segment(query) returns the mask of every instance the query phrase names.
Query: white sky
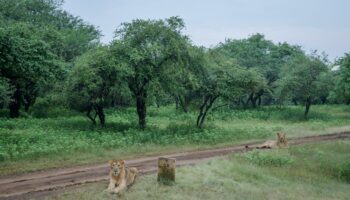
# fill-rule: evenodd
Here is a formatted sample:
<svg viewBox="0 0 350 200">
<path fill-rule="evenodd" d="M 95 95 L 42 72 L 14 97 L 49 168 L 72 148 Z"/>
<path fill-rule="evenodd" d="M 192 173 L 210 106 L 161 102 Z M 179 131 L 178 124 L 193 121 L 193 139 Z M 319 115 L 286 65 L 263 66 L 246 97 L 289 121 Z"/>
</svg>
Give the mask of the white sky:
<svg viewBox="0 0 350 200">
<path fill-rule="evenodd" d="M 324 51 L 329 55 L 330 59 L 343 56 L 343 54 L 350 51 L 350 0 L 65 0 L 64 8 L 74 15 L 79 16 L 86 21 L 99 27 L 103 35 L 102 42 L 107 43 L 113 39 L 113 31 L 123 22 L 129 22 L 134 19 L 138 18 L 147 19 L 156 19 L 167 18 L 173 16 L 179 16 L 183 18 L 186 24 L 185 34 L 189 35 L 193 42 L 198 45 L 203 45 L 209 47 L 223 41 L 227 38 L 239 39 L 240 38 L 245 38 L 254 33 L 263 33 L 267 38 L 276 42 L 282 42 L 286 41 L 292 44 L 297 44 L 303 46 L 306 51 L 316 49 L 320 51 Z"/>
</svg>

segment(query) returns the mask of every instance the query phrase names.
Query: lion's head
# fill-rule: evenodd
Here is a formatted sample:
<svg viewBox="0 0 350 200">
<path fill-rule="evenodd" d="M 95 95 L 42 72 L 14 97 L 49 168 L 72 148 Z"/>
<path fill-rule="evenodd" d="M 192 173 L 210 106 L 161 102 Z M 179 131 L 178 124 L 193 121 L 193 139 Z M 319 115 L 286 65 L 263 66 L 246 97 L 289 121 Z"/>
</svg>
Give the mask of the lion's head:
<svg viewBox="0 0 350 200">
<path fill-rule="evenodd" d="M 123 160 L 111 160 L 109 161 L 110 167 L 110 169 L 112 173 L 114 176 L 118 176 L 120 173 L 125 167 L 125 161 Z"/>
<path fill-rule="evenodd" d="M 278 140 L 277 140 L 279 144 L 286 144 L 287 142 L 286 138 L 286 134 L 282 132 L 277 132 L 276 135 L 277 133 Z"/>
</svg>

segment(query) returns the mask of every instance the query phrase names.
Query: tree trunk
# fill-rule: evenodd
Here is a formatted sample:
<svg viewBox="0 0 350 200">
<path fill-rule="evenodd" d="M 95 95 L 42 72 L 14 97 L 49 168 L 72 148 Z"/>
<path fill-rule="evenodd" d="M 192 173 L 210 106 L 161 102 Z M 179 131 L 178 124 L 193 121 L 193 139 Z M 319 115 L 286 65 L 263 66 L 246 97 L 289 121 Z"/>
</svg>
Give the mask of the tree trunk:
<svg viewBox="0 0 350 200">
<path fill-rule="evenodd" d="M 247 108 L 249 104 L 250 100 L 251 102 L 252 95 L 251 93 L 245 103 L 244 107 Z"/>
<path fill-rule="evenodd" d="M 102 105 L 97 105 L 96 108 L 96 112 L 99 118 L 100 122 L 100 123 L 103 127 L 105 124 L 105 116 L 104 112 L 103 107 Z"/>
<path fill-rule="evenodd" d="M 296 99 L 292 99 L 292 102 L 295 104 L 293 105 L 298 105 L 298 101 Z"/>
<path fill-rule="evenodd" d="M 200 106 L 200 110 L 199 114 L 197 118 L 196 126 L 199 128 L 200 128 L 199 125 L 202 117 L 204 113 L 204 109 L 209 99 L 209 98 L 207 95 L 205 98 L 204 96 L 204 101 L 202 105 Z"/>
<path fill-rule="evenodd" d="M 18 85 L 17 84 L 16 90 L 13 95 L 11 99 L 11 101 L 9 105 L 10 113 L 10 117 L 13 118 L 18 118 L 20 114 L 19 112 L 21 104 L 20 105 L 21 96 L 20 89 Z"/>
<path fill-rule="evenodd" d="M 30 107 L 30 103 L 26 103 L 28 102 L 24 103 L 22 104 L 24 104 L 24 108 L 25 112 L 29 113 L 28 112 Z"/>
<path fill-rule="evenodd" d="M 253 96 L 255 95 L 252 94 L 250 99 L 252 104 L 252 107 L 255 108 L 256 108 L 256 106 L 257 98 Z"/>
<path fill-rule="evenodd" d="M 179 97 L 179 102 L 182 109 L 186 114 L 188 111 L 188 105 L 189 103 L 186 97 L 182 98 L 183 97 Z"/>
<path fill-rule="evenodd" d="M 89 106 L 87 114 L 87 116 L 92 122 L 94 126 L 96 123 L 96 119 L 95 121 L 96 117 L 97 113 L 96 112 L 94 117 L 91 116 L 91 113 L 93 106 Z"/>
<path fill-rule="evenodd" d="M 137 112 L 139 120 L 139 125 L 143 130 L 146 126 L 146 100 L 147 96 L 146 91 L 141 91 L 139 95 L 136 96 Z"/>
<path fill-rule="evenodd" d="M 203 127 L 204 122 L 208 112 L 212 106 L 215 101 L 219 96 L 207 96 L 206 98 L 205 96 L 204 102 L 200 108 L 200 113 L 197 119 L 197 128 L 198 128 L 202 129 Z"/>
<path fill-rule="evenodd" d="M 180 109 L 179 108 L 179 100 L 177 96 L 176 95 L 174 99 L 175 99 L 176 110 Z"/>
<path fill-rule="evenodd" d="M 30 90 L 30 87 L 26 88 L 27 91 L 26 92 L 23 96 L 24 96 L 23 99 L 22 104 L 23 102 L 25 112 L 28 112 L 30 107 L 30 106 L 34 105 L 35 101 L 36 101 L 36 97 L 34 96 L 38 95 L 33 93 L 36 91 Z"/>
<path fill-rule="evenodd" d="M 305 104 L 305 106 L 304 119 L 307 120 L 308 118 L 308 116 L 309 110 L 311 106 L 311 100 L 309 99 L 308 98 Z"/>
<path fill-rule="evenodd" d="M 258 97 L 258 106 L 261 106 L 262 101 L 261 96 L 260 94 Z"/>
</svg>

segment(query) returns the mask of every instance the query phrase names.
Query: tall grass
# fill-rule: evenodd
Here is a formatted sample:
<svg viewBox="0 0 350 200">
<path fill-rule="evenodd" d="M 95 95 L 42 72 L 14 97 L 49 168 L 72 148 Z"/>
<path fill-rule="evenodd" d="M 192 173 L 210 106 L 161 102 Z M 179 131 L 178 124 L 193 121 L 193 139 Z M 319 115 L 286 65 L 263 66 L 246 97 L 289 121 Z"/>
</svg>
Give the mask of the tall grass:
<svg viewBox="0 0 350 200">
<path fill-rule="evenodd" d="M 296 107 L 292 106 L 283 108 L 271 107 L 266 107 L 253 110 L 220 110 L 211 114 L 204 129 L 200 130 L 194 127 L 197 112 L 184 113 L 175 110 L 174 106 L 157 108 L 151 107 L 148 113 L 148 127 L 143 131 L 138 128 L 135 110 L 131 108 L 107 110 L 107 123 L 105 127 L 93 126 L 85 116 L 75 113 L 67 114 L 68 110 L 63 112 L 63 116 L 59 116 L 57 109 L 50 118 L 26 118 L 12 119 L 0 118 L 0 162 L 26 159 L 30 160 L 43 157 L 56 156 L 81 152 L 91 153 L 98 151 L 116 149 L 122 150 L 132 147 L 141 148 L 145 145 L 165 146 L 170 145 L 211 145 L 226 144 L 246 140 L 269 138 L 274 137 L 274 132 L 289 127 L 303 126 L 319 128 L 350 124 L 350 110 L 343 106 L 314 106 L 310 114 L 310 122 L 300 121 L 302 114 L 302 107 Z"/>
</svg>

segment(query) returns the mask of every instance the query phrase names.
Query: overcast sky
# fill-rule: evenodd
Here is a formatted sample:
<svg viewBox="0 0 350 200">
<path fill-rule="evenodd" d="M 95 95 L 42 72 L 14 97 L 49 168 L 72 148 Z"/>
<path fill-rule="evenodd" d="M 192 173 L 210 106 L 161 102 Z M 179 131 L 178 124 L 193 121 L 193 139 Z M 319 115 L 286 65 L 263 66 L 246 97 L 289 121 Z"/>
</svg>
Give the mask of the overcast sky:
<svg viewBox="0 0 350 200">
<path fill-rule="evenodd" d="M 350 52 L 350 0 L 65 0 L 63 7 L 71 13 L 82 18 L 86 21 L 99 27 L 103 35 L 102 42 L 107 43 L 113 39 L 113 31 L 123 22 L 129 22 L 134 19 L 138 18 L 147 19 L 159 19 L 167 18 L 171 16 L 179 16 L 183 18 L 186 24 L 185 34 L 189 35 L 193 42 L 198 45 L 202 45 L 209 47 L 223 41 L 227 38 L 239 39 L 240 38 L 245 38 L 254 33 L 263 33 L 267 38 L 276 42 L 282 42 L 286 41 L 292 44 L 297 44 L 303 46 L 306 51 L 316 49 L 320 51 L 324 51 L 329 55 L 331 59 L 342 56 L 346 52 Z"/>
</svg>

